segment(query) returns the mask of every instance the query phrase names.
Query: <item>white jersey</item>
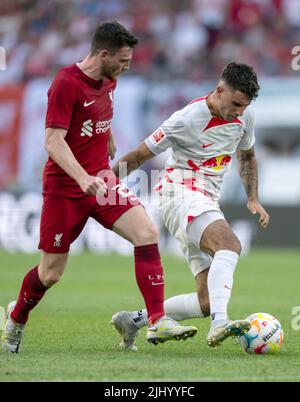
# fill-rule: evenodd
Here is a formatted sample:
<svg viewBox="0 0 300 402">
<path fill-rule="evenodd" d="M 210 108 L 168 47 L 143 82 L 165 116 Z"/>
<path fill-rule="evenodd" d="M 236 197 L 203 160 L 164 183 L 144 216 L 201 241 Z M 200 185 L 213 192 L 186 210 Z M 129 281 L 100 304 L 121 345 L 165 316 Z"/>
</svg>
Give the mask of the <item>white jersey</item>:
<svg viewBox="0 0 300 402">
<path fill-rule="evenodd" d="M 238 118 L 231 122 L 212 116 L 206 102 L 206 97 L 196 99 L 182 109 L 176 112 L 162 124 L 160 128 L 147 138 L 145 142 L 151 152 L 157 155 L 171 147 L 171 154 L 166 163 L 166 173 L 161 185 L 163 186 L 164 182 L 181 184 L 194 191 L 200 191 L 216 203 L 220 196 L 220 190 L 224 175 L 230 165 L 233 155 L 237 149 L 247 150 L 253 147 L 255 141 L 254 130 L 254 119 L 252 111 L 246 110 L 242 117 Z"/>
</svg>

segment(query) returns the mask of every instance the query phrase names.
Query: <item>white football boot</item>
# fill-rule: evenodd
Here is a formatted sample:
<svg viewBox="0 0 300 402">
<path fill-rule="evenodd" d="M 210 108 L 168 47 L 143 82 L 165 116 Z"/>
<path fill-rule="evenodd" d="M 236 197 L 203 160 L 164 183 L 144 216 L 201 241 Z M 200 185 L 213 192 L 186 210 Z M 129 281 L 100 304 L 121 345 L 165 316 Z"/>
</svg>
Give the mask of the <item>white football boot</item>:
<svg viewBox="0 0 300 402">
<path fill-rule="evenodd" d="M 6 351 L 13 353 L 19 353 L 23 334 L 25 325 L 16 323 L 11 317 L 11 314 L 15 307 L 17 301 L 13 301 L 9 303 L 7 310 L 7 315 L 6 322 L 1 339 L 2 341 L 2 348 Z"/>
<path fill-rule="evenodd" d="M 121 337 L 121 341 L 119 345 L 120 348 L 130 350 L 136 352 L 138 347 L 135 345 L 136 337 L 137 339 L 139 329 L 136 327 L 132 321 L 132 313 L 127 311 L 121 311 L 113 315 L 110 324 L 113 325 L 120 335 Z"/>
<path fill-rule="evenodd" d="M 147 341 L 156 345 L 170 340 L 179 340 L 183 339 L 184 340 L 190 337 L 192 337 L 197 333 L 198 329 L 193 326 L 185 326 L 180 324 L 176 321 L 166 316 L 164 316 L 161 318 L 152 325 L 148 326 L 146 337 Z"/>
<path fill-rule="evenodd" d="M 211 328 L 207 336 L 207 342 L 208 346 L 212 347 L 216 347 L 221 345 L 221 343 L 229 337 L 239 337 L 246 333 L 250 330 L 251 326 L 250 322 L 246 320 L 234 320 L 236 321 L 231 321 L 221 326 L 215 327 L 211 327 Z"/>
</svg>

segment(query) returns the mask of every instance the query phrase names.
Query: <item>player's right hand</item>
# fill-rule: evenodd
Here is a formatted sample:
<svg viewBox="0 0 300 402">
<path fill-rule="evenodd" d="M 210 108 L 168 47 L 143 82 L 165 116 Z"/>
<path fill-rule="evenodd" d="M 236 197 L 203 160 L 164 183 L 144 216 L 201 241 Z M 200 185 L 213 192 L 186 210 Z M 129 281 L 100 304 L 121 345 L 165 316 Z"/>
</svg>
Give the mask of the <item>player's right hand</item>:
<svg viewBox="0 0 300 402">
<path fill-rule="evenodd" d="M 88 175 L 86 178 L 79 183 L 80 187 L 85 194 L 92 195 L 102 194 L 106 193 L 107 189 L 107 186 L 103 179 L 99 177 L 93 176 Z"/>
<path fill-rule="evenodd" d="M 247 203 L 247 207 L 253 215 L 254 214 L 258 213 L 260 215 L 259 222 L 261 226 L 265 229 L 268 225 L 270 219 L 269 215 L 265 209 L 263 207 L 258 200 L 254 200 L 252 201 L 248 201 Z"/>
</svg>

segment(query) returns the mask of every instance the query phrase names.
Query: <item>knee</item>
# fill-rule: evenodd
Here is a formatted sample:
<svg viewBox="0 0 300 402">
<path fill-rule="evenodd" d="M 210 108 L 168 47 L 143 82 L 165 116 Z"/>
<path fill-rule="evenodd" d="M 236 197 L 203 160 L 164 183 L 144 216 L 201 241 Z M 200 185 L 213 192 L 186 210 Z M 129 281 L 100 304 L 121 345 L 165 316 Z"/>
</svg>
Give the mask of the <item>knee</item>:
<svg viewBox="0 0 300 402">
<path fill-rule="evenodd" d="M 48 272 L 43 278 L 43 280 L 41 280 L 44 286 L 49 288 L 58 283 L 61 277 L 61 275 L 55 272 Z"/>
<path fill-rule="evenodd" d="M 62 270 L 57 269 L 57 267 L 51 266 L 43 266 L 45 267 L 40 267 L 39 272 L 40 279 L 42 283 L 44 286 L 49 288 L 58 283 L 61 278 L 62 274 Z"/>
<path fill-rule="evenodd" d="M 239 239 L 235 236 L 234 240 L 233 238 L 231 245 L 230 243 L 230 250 L 235 252 L 240 255 L 242 250 L 242 247 Z"/>
<path fill-rule="evenodd" d="M 133 241 L 134 245 L 137 246 L 145 245 L 149 244 L 158 243 L 159 234 L 158 230 L 155 225 L 151 223 L 145 227 L 139 228 L 139 230 L 135 233 Z"/>
<path fill-rule="evenodd" d="M 223 242 L 220 242 L 215 249 L 213 254 L 214 254 L 218 251 L 223 250 L 229 250 L 234 252 L 240 255 L 242 249 L 240 241 L 236 236 L 233 236 Z"/>
</svg>

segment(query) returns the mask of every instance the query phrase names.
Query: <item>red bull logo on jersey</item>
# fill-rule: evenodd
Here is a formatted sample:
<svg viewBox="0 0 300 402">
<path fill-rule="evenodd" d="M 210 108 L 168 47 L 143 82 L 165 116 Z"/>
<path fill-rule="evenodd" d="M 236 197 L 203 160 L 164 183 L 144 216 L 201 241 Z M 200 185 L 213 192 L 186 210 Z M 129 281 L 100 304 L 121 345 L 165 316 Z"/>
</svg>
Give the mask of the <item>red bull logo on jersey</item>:
<svg viewBox="0 0 300 402">
<path fill-rule="evenodd" d="M 213 171 L 218 171 L 222 170 L 231 162 L 232 158 L 230 155 L 225 155 L 223 154 L 218 156 L 210 158 L 204 161 L 199 164 L 197 164 L 193 161 L 188 159 L 188 163 L 192 170 L 197 171 L 201 170 L 201 168 L 207 168 L 215 170 Z"/>
</svg>

